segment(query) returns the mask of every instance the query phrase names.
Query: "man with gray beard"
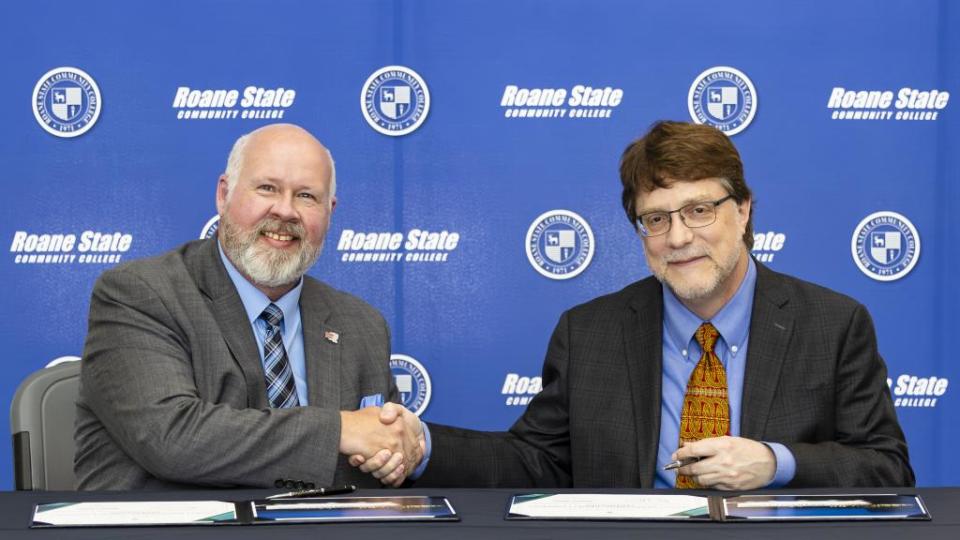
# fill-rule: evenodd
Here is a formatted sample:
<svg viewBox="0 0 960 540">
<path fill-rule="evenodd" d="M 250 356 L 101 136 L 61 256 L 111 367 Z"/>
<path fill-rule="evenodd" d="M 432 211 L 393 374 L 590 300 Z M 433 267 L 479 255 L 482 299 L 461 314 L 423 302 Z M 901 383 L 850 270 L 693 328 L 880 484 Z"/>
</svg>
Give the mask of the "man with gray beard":
<svg viewBox="0 0 960 540">
<path fill-rule="evenodd" d="M 424 430 L 417 420 L 383 425 L 380 413 L 398 415 L 398 393 L 389 368 L 389 331 L 383 317 L 367 303 L 305 275 L 320 255 L 336 202 L 336 173 L 330 152 L 306 130 L 286 123 L 263 127 L 237 139 L 215 193 L 221 224 L 216 238 L 189 243 L 158 257 L 132 262 L 104 272 L 93 289 L 77 406 L 75 469 L 78 489 L 163 489 L 196 486 L 302 489 L 348 483 L 370 486 L 401 484 L 420 461 L 425 448 Z M 349 455 L 382 465 L 370 477 L 346 464 Z"/>
<path fill-rule="evenodd" d="M 628 146 L 621 159 L 622 203 L 628 219 L 638 233 L 652 276 L 563 313 L 551 339 L 543 369 L 543 388 L 508 433 L 485 433 L 431 424 L 431 461 L 416 486 L 615 487 L 704 488 L 742 490 L 769 487 L 815 487 L 906 486 L 915 483 L 904 438 L 896 417 L 870 316 L 862 305 L 846 296 L 769 269 L 752 259 L 752 194 L 745 181 L 739 153 L 726 135 L 710 126 L 661 121 Z M 415 421 L 408 412 L 389 410 L 380 415 L 383 422 Z M 383 458 L 350 458 L 363 471 L 376 470 Z"/>
</svg>

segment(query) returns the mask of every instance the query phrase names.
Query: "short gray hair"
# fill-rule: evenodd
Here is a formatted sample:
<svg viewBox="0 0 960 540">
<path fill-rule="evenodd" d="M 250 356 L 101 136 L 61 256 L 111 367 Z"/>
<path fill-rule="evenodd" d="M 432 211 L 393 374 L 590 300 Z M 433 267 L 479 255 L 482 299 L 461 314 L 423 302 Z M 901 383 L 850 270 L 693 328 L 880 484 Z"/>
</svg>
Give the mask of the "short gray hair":
<svg viewBox="0 0 960 540">
<path fill-rule="evenodd" d="M 235 142 L 228 156 L 226 167 L 224 174 L 226 178 L 228 191 L 227 195 L 228 199 L 232 193 L 240 175 L 245 154 L 247 144 L 253 131 L 240 136 Z M 336 193 L 336 172 L 335 163 L 330 150 L 323 146 L 331 165 L 328 205 L 332 201 Z"/>
</svg>

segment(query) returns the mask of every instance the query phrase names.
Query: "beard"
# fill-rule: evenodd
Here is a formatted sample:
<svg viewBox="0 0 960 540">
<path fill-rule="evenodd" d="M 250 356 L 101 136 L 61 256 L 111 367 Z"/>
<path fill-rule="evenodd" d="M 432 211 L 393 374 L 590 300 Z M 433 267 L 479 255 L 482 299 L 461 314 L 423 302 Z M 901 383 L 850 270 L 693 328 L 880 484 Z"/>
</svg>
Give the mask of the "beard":
<svg viewBox="0 0 960 540">
<path fill-rule="evenodd" d="M 267 218 L 261 221 L 248 232 L 235 225 L 224 213 L 221 217 L 218 233 L 225 253 L 238 270 L 256 284 L 266 287 L 280 287 L 297 281 L 317 260 L 322 250 L 323 240 L 314 245 L 304 240 L 305 234 L 303 226 L 298 223 L 286 223 L 273 219 Z M 257 241 L 265 230 L 293 236 L 300 240 L 295 251 L 281 250 L 263 244 Z"/>
<path fill-rule="evenodd" d="M 741 254 L 739 249 L 731 249 L 718 260 L 710 248 L 706 246 L 690 246 L 690 247 L 664 255 L 648 262 L 655 277 L 662 283 L 667 284 L 678 298 L 688 301 L 698 301 L 709 297 L 714 294 L 735 270 Z M 688 260 L 696 257 L 706 257 L 707 268 L 699 271 L 694 275 L 670 275 L 669 262 Z"/>
</svg>

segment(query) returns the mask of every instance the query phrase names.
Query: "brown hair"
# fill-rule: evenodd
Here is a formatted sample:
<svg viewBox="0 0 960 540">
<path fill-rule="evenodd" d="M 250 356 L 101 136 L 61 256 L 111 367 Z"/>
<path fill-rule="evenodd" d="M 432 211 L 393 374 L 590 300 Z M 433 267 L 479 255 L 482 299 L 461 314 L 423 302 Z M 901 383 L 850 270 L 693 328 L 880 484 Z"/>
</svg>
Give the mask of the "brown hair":
<svg viewBox="0 0 960 540">
<path fill-rule="evenodd" d="M 636 226 L 636 200 L 638 195 L 669 186 L 667 179 L 674 181 L 693 181 L 709 178 L 720 178 L 729 193 L 739 204 L 753 197 L 744 179 L 743 167 L 738 151 L 727 136 L 715 128 L 705 125 L 671 121 L 657 121 L 644 136 L 631 143 L 625 150 L 621 158 L 620 175 L 623 187 L 622 203 L 628 219 Z M 743 238 L 748 250 L 753 248 L 752 207 Z"/>
</svg>

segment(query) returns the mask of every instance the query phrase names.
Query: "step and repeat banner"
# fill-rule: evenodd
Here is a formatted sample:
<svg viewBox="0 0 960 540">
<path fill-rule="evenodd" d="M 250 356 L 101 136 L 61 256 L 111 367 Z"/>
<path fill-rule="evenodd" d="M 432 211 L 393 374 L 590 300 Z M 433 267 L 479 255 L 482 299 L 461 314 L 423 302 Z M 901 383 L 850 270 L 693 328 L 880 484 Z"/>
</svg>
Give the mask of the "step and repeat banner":
<svg viewBox="0 0 960 540">
<path fill-rule="evenodd" d="M 540 370 L 549 336 L 562 310 L 650 275 L 638 239 L 620 206 L 619 157 L 625 146 L 661 118 L 712 124 L 730 135 L 743 156 L 747 181 L 755 192 L 755 258 L 774 269 L 825 285 L 864 302 L 874 317 L 896 409 L 909 441 L 912 461 L 921 485 L 960 485 L 960 466 L 950 453 L 960 442 L 950 418 L 960 416 L 960 364 L 957 360 L 960 248 L 960 65 L 960 4 L 946 0 L 769 2 L 752 1 L 354 1 L 271 0 L 174 1 L 15 1 L 0 5 L 0 50 L 4 50 L 0 91 L 0 162 L 2 173 L 0 332 L 4 345 L 0 402 L 9 403 L 20 380 L 55 360 L 82 354 L 91 286 L 103 270 L 213 234 L 216 227 L 215 186 L 236 137 L 271 122 L 304 125 L 330 148 L 338 165 L 338 201 L 323 255 L 310 274 L 365 299 L 383 312 L 393 331 L 392 366 L 407 405 L 427 420 L 482 429 L 507 429 L 541 387 Z M 0 446 L 0 488 L 12 487 L 10 444 Z"/>
</svg>

